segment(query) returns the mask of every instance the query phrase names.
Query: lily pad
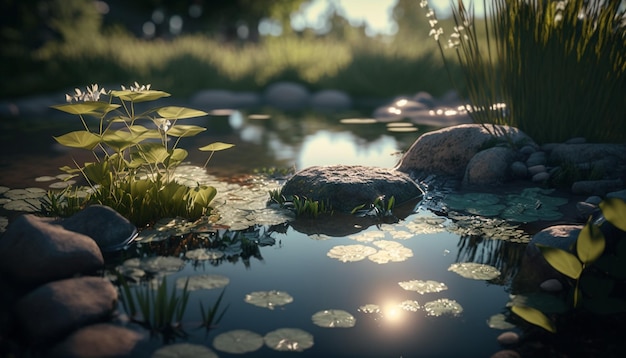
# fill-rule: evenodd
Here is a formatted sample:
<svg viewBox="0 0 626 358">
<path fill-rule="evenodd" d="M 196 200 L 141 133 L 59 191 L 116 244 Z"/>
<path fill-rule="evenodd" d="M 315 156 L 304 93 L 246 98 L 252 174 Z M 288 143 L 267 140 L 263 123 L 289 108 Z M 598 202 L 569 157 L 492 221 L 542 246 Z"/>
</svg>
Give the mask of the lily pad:
<svg viewBox="0 0 626 358">
<path fill-rule="evenodd" d="M 360 312 L 368 314 L 376 313 L 380 313 L 381 312 L 381 308 L 379 305 L 375 304 L 367 304 L 359 307 L 358 310 Z"/>
<path fill-rule="evenodd" d="M 450 209 L 471 212 L 472 214 L 488 216 L 497 216 L 504 207 L 503 205 L 499 204 L 500 199 L 498 195 L 487 193 L 467 193 L 465 194 L 450 194 L 445 197 L 444 201 Z"/>
<path fill-rule="evenodd" d="M 282 328 L 270 332 L 265 335 L 264 340 L 265 344 L 270 348 L 279 351 L 284 351 L 301 352 L 313 346 L 314 342 L 313 335 L 303 330 L 295 328 Z"/>
<path fill-rule="evenodd" d="M 241 330 L 234 330 L 223 333 L 216 336 L 213 341 L 213 346 L 218 350 L 233 354 L 240 354 L 253 352 L 259 349 L 263 346 L 264 340 L 262 336 L 252 331 L 240 329 Z"/>
<path fill-rule="evenodd" d="M 13 189 L 6 191 L 3 195 L 8 198 L 15 200 L 26 199 L 36 199 L 40 198 L 46 194 L 46 190 L 39 188 L 28 188 L 24 189 Z"/>
<path fill-rule="evenodd" d="M 424 281 L 418 280 L 412 280 L 410 281 L 403 281 L 398 284 L 404 289 L 408 291 L 414 291 L 420 294 L 440 292 L 449 288 L 443 283 L 431 280 Z"/>
<path fill-rule="evenodd" d="M 416 312 L 420 310 L 422 308 L 417 301 L 413 300 L 406 300 L 402 302 L 399 305 L 400 308 L 406 311 L 412 312 Z"/>
<path fill-rule="evenodd" d="M 202 275 L 199 275 L 187 277 L 181 277 L 176 280 L 176 285 L 178 289 L 183 289 L 187 283 L 187 290 L 192 291 L 206 289 L 211 289 L 220 288 L 224 287 L 228 285 L 230 281 L 228 277 L 222 275 L 214 274 L 206 274 Z"/>
<path fill-rule="evenodd" d="M 223 252 L 205 249 L 203 247 L 198 249 L 190 250 L 185 253 L 185 258 L 192 260 L 200 261 L 205 260 L 216 260 L 221 258 L 224 256 Z"/>
<path fill-rule="evenodd" d="M 211 349 L 201 345 L 186 343 L 175 343 L 177 344 L 166 345 L 162 347 L 157 350 L 152 354 L 151 358 L 218 358 L 218 355 L 214 353 Z"/>
<path fill-rule="evenodd" d="M 332 248 L 326 255 L 331 258 L 337 259 L 342 262 L 354 262 L 362 260 L 371 255 L 377 252 L 377 250 L 371 247 L 357 244 L 358 245 L 339 245 Z"/>
<path fill-rule="evenodd" d="M 27 199 L 12 200 L 4 204 L 3 208 L 6 210 L 18 211 L 29 212 L 37 212 L 39 207 L 40 207 L 41 203 L 39 199 L 25 198 Z"/>
<path fill-rule="evenodd" d="M 247 294 L 244 301 L 250 304 L 260 307 L 267 308 L 271 310 L 278 306 L 282 306 L 293 302 L 293 297 L 286 292 L 273 290 L 271 291 L 258 291 Z"/>
<path fill-rule="evenodd" d="M 454 300 L 444 298 L 429 302 L 427 302 L 423 307 L 429 316 L 437 316 L 448 315 L 457 316 L 461 314 L 463 310 L 462 306 Z"/>
<path fill-rule="evenodd" d="M 500 276 L 501 272 L 496 268 L 492 266 L 478 263 L 468 262 L 463 263 L 455 263 L 450 266 L 448 270 L 456 273 L 465 278 L 473 279 L 478 280 L 489 280 L 494 279 Z"/>
<path fill-rule="evenodd" d="M 184 267 L 185 263 L 180 258 L 168 256 L 158 256 L 156 257 L 152 257 L 140 259 L 138 258 L 129 259 L 123 262 L 123 266 L 128 267 L 141 269 L 147 272 L 154 273 L 171 273 L 179 271 Z"/>
<path fill-rule="evenodd" d="M 346 311 L 342 310 L 330 309 L 332 310 L 326 310 L 320 311 L 314 314 L 312 318 L 313 323 L 321 327 L 330 328 L 348 328 L 353 327 L 356 323 L 356 318 Z"/>
<path fill-rule="evenodd" d="M 492 315 L 487 322 L 487 323 L 490 328 L 503 330 L 507 330 L 512 329 L 516 327 L 515 325 L 505 320 L 508 318 L 503 314 L 499 313 L 499 314 Z"/>
<path fill-rule="evenodd" d="M 413 256 L 413 253 L 411 249 L 405 247 L 401 244 L 397 242 L 385 240 L 381 240 L 373 243 L 377 247 L 381 248 L 381 250 L 373 254 L 368 256 L 368 259 L 379 264 L 385 264 L 391 262 L 402 262 Z"/>
<path fill-rule="evenodd" d="M 381 239 L 385 237 L 385 233 L 381 231 L 367 231 L 355 235 L 351 235 L 347 237 L 349 238 L 356 241 L 367 243 L 372 242 L 378 239 Z"/>
</svg>

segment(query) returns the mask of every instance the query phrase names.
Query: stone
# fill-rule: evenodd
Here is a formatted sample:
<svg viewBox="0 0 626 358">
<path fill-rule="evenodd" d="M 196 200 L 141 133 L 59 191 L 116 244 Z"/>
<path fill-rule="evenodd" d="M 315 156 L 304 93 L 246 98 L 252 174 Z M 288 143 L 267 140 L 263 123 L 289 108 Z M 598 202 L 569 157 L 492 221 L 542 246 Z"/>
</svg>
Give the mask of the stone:
<svg viewBox="0 0 626 358">
<path fill-rule="evenodd" d="M 576 208 L 578 215 L 579 219 L 585 219 L 589 217 L 591 215 L 598 209 L 598 205 L 587 202 L 577 202 L 576 204 Z"/>
<path fill-rule="evenodd" d="M 503 184 L 507 179 L 508 169 L 514 158 L 516 153 L 513 149 L 506 147 L 494 147 L 481 151 L 474 155 L 467 165 L 463 181 L 464 184 L 469 185 Z"/>
<path fill-rule="evenodd" d="M 87 276 L 56 281 L 45 284 L 32 291 L 17 302 L 15 312 L 20 326 L 27 341 L 34 346 L 38 346 L 56 341 L 75 330 L 90 324 L 98 323 L 109 319 L 116 308 L 118 297 L 117 290 L 109 280 L 99 277 L 91 277 Z"/>
<path fill-rule="evenodd" d="M 423 104 L 425 107 L 430 108 L 434 108 L 435 106 L 435 100 L 431 94 L 427 92 L 421 91 L 414 95 L 412 99 L 412 100 L 419 103 Z"/>
<path fill-rule="evenodd" d="M 489 358 L 520 358 L 521 356 L 519 353 L 513 350 L 506 349 L 508 350 L 502 350 L 497 352 L 490 356 L 492 357 Z"/>
<path fill-rule="evenodd" d="M 516 161 L 511 164 L 510 169 L 511 174 L 513 178 L 522 179 L 526 178 L 528 175 L 528 171 L 527 167 L 523 162 L 519 161 Z"/>
<path fill-rule="evenodd" d="M 426 133 L 419 137 L 402 157 L 397 170 L 407 173 L 414 177 L 424 174 L 431 174 L 449 176 L 460 179 L 464 176 L 467 165 L 474 155 L 483 149 L 486 144 L 493 139 L 489 131 L 479 124 L 462 124 Z M 528 136 L 516 128 L 505 126 L 496 126 L 496 130 L 508 133 L 512 141 L 516 143 L 522 141 L 533 142 Z M 504 140 L 504 137 L 499 135 L 498 139 Z"/>
<path fill-rule="evenodd" d="M 542 165 L 546 164 L 546 154 L 543 152 L 533 152 L 526 161 L 526 165 L 529 167 L 537 166 L 538 165 Z"/>
<path fill-rule="evenodd" d="M 111 208 L 103 205 L 92 205 L 68 218 L 58 223 L 67 230 L 73 231 L 90 237 L 96 242 L 102 251 L 108 252 L 122 249 L 132 241 L 137 235 L 137 229 L 130 221 Z"/>
<path fill-rule="evenodd" d="M 513 345 L 518 343 L 519 341 L 519 336 L 518 334 L 514 332 L 508 331 L 509 332 L 504 332 L 500 334 L 497 338 L 498 343 L 502 344 L 503 345 Z"/>
<path fill-rule="evenodd" d="M 531 154 L 536 152 L 536 148 L 534 146 L 528 145 L 526 145 L 521 148 L 520 148 L 519 152 L 524 155 L 531 155 Z"/>
<path fill-rule="evenodd" d="M 614 158 L 619 163 L 626 163 L 626 144 L 600 144 L 586 143 L 584 144 L 559 144 L 550 152 L 549 161 L 557 163 L 568 162 L 576 164 L 581 163 L 592 163 L 601 160 L 605 160 L 609 158 Z"/>
<path fill-rule="evenodd" d="M 70 335 L 63 341 L 51 349 L 49 356 L 55 358 L 85 358 L 108 357 L 114 357 L 118 358 L 135 356 L 138 346 L 146 337 L 138 332 L 121 326 L 108 323 L 99 323 L 81 328 Z"/>
<path fill-rule="evenodd" d="M 626 201 L 626 189 L 624 190 L 615 191 L 608 193 L 607 193 L 606 197 L 609 198 L 619 198 L 625 201 Z"/>
<path fill-rule="evenodd" d="M 541 173 L 546 172 L 546 168 L 545 165 L 536 165 L 532 166 L 529 166 L 527 169 L 530 176 L 533 176 L 539 173 Z"/>
<path fill-rule="evenodd" d="M 299 84 L 288 82 L 276 82 L 278 83 L 271 84 L 265 91 L 263 96 L 265 103 L 273 107 L 284 110 L 295 110 L 302 109 L 309 106 L 310 96 L 309 91 L 303 86 Z"/>
<path fill-rule="evenodd" d="M 532 176 L 532 182 L 537 183 L 543 183 L 547 181 L 549 179 L 550 175 L 546 172 L 541 172 Z"/>
<path fill-rule="evenodd" d="M 22 285 L 36 285 L 60 279 L 71 277 L 79 273 L 92 273 L 103 267 L 104 261 L 102 254 L 95 241 L 89 237 L 63 228 L 59 225 L 52 224 L 50 220 L 45 218 L 40 218 L 31 214 L 24 214 L 17 218 L 0 238 L 0 272 L 7 275 L 13 282 Z"/>
<path fill-rule="evenodd" d="M 353 165 L 334 165 L 332 166 L 316 166 L 305 169 L 297 173 L 288 180 L 281 189 L 281 194 L 288 198 L 295 195 L 313 200 L 329 202 L 335 211 L 350 213 L 356 207 L 363 204 L 369 205 L 379 197 L 384 195 L 386 200 L 394 196 L 397 205 L 423 195 L 422 190 L 404 173 L 391 169 Z"/>
<path fill-rule="evenodd" d="M 620 179 L 615 179 L 611 180 L 586 180 L 574 182 L 572 185 L 571 190 L 573 194 L 582 195 L 590 195 L 605 196 L 608 192 L 616 191 L 624 187 L 624 182 Z"/>
<path fill-rule="evenodd" d="M 346 93 L 342 91 L 336 90 L 322 90 L 312 95 L 310 101 L 310 105 L 313 109 L 322 110 L 329 110 L 334 111 L 351 109 L 352 103 L 350 96 Z"/>
<path fill-rule="evenodd" d="M 599 205 L 602 200 L 602 197 L 598 196 L 590 196 L 585 199 L 585 202 L 594 205 Z M 624 192 L 625 192 L 626 195 L 626 189 Z M 608 193 L 607 196 L 609 195 Z"/>
<path fill-rule="evenodd" d="M 548 279 L 540 284 L 540 288 L 544 291 L 552 293 L 562 291 L 563 287 L 563 286 L 559 280 L 555 279 Z"/>
</svg>

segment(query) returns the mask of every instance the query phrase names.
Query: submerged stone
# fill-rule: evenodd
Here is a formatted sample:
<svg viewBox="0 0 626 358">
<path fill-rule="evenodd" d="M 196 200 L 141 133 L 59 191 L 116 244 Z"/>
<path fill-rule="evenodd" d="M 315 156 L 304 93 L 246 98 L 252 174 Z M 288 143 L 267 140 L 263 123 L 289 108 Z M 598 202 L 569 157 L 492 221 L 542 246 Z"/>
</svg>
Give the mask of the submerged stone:
<svg viewBox="0 0 626 358">
<path fill-rule="evenodd" d="M 330 204 L 333 210 L 341 212 L 351 212 L 356 206 L 372 204 L 379 197 L 384 196 L 385 203 L 393 196 L 397 205 L 422 196 L 423 192 L 409 176 L 401 172 L 391 169 L 353 165 L 334 165 L 332 166 L 316 166 L 305 169 L 297 173 L 285 183 L 280 194 L 286 197 L 290 197 L 294 195 Z"/>
</svg>

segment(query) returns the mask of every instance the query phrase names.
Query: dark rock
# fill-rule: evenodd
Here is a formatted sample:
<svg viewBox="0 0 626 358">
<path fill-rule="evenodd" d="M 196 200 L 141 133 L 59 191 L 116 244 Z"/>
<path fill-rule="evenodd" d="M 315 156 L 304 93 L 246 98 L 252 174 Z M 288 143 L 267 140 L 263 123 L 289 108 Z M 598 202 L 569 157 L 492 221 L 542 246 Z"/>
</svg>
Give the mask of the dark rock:
<svg viewBox="0 0 626 358">
<path fill-rule="evenodd" d="M 533 166 L 546 164 L 546 156 L 545 152 L 533 152 L 526 161 L 526 165 L 529 167 L 533 167 Z"/>
<path fill-rule="evenodd" d="M 574 137 L 576 138 L 572 138 L 566 141 L 565 144 L 582 144 L 586 143 L 586 139 L 583 137 Z"/>
<path fill-rule="evenodd" d="M 423 195 L 421 190 L 406 174 L 390 169 L 361 166 L 336 165 L 332 166 L 316 166 L 305 169 L 297 173 L 284 184 L 281 194 L 287 197 L 295 195 L 313 200 L 328 201 L 334 210 L 341 212 L 351 212 L 356 206 L 373 203 L 377 198 L 384 195 L 386 200 L 393 196 L 398 204 L 402 203 Z"/>
<path fill-rule="evenodd" d="M 309 106 L 310 96 L 309 91 L 303 86 L 299 84 L 288 82 L 278 82 L 268 86 L 264 93 L 264 99 L 267 104 L 273 107 L 285 110 L 298 110 Z"/>
<path fill-rule="evenodd" d="M 546 168 L 545 165 L 535 165 L 527 168 L 528 169 L 528 173 L 532 176 L 537 175 L 535 174 L 546 172 Z"/>
<path fill-rule="evenodd" d="M 546 172 L 540 172 L 532 176 L 532 182 L 537 183 L 543 183 L 547 181 L 549 179 L 550 175 Z"/>
<path fill-rule="evenodd" d="M 626 145 L 620 144 L 600 144 L 586 143 L 584 144 L 562 144 L 556 145 L 550 154 L 550 161 L 558 163 L 569 162 L 577 164 L 578 163 L 591 163 L 609 158 L 614 158 L 617 162 L 626 163 Z"/>
<path fill-rule="evenodd" d="M 67 358 L 76 358 L 133 357 L 138 345 L 145 337 L 141 334 L 133 330 L 117 325 L 104 323 L 100 323 L 84 327 L 74 332 L 62 342 L 53 348 L 50 353 L 50 357 Z"/>
<path fill-rule="evenodd" d="M 59 339 L 77 329 L 87 325 L 101 322 L 110 318 L 112 313 L 117 308 L 117 291 L 110 281 L 100 277 L 82 277 L 55 281 L 41 286 L 29 293 L 17 302 L 15 311 L 21 328 L 28 343 L 34 346 L 50 343 Z"/>
<path fill-rule="evenodd" d="M 344 92 L 336 90 L 323 90 L 313 94 L 310 100 L 310 106 L 315 109 L 322 110 L 330 110 L 334 111 L 351 109 L 352 103 L 350 96 Z"/>
<path fill-rule="evenodd" d="M 397 168 L 401 172 L 409 173 L 414 176 L 418 176 L 423 173 L 430 174 L 450 176 L 460 179 L 464 176 L 467 165 L 474 155 L 483 149 L 488 142 L 493 140 L 493 136 L 482 126 L 478 124 L 463 124 L 429 132 L 420 136 L 403 156 Z M 517 128 L 505 126 L 495 126 L 498 133 L 505 132 L 514 143 L 524 142 L 532 143 L 531 139 Z M 506 140 L 503 135 L 498 134 L 497 139 Z M 492 131 L 491 125 L 487 127 Z"/>
<path fill-rule="evenodd" d="M 516 161 L 511 164 L 510 169 L 512 177 L 515 178 L 522 179 L 527 177 L 528 175 L 528 169 L 526 165 L 522 162 L 520 161 Z"/>
<path fill-rule="evenodd" d="M 512 162 L 516 154 L 513 149 L 506 147 L 494 147 L 481 151 L 474 155 L 467 165 L 463 181 L 467 185 L 503 184 L 508 178 L 508 169 Z"/>
<path fill-rule="evenodd" d="M 137 236 L 137 229 L 130 221 L 109 207 L 101 205 L 92 205 L 59 223 L 66 229 L 72 231 L 91 237 L 103 251 L 112 251 L 121 249 L 131 242 Z"/>
<path fill-rule="evenodd" d="M 104 263 L 102 254 L 94 240 L 87 236 L 65 229 L 58 225 L 53 225 L 49 219 L 40 218 L 30 214 L 24 214 L 15 220 L 0 239 L 0 271 L 7 275 L 12 281 L 21 285 L 35 285 L 74 276 L 78 273 L 91 273 L 103 267 Z"/>
<path fill-rule="evenodd" d="M 584 195 L 591 195 L 604 196 L 608 193 L 619 190 L 624 187 L 624 182 L 620 179 L 613 180 L 586 180 L 574 182 L 572 185 L 571 190 L 573 194 Z"/>
</svg>

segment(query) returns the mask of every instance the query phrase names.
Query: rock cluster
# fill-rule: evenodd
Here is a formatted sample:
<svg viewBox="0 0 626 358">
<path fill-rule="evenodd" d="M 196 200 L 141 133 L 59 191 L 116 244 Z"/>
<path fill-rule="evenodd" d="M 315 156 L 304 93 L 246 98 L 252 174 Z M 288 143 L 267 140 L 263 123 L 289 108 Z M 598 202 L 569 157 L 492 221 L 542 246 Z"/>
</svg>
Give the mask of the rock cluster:
<svg viewBox="0 0 626 358">
<path fill-rule="evenodd" d="M 25 214 L 17 218 L 0 238 L 0 311 L 0 342 L 6 336 L 31 350 L 45 353 L 53 357 L 116 356 L 129 356 L 143 336 L 139 333 L 111 322 L 117 307 L 118 291 L 109 280 L 102 277 L 101 271 L 104 265 L 103 251 L 123 246 L 135 237 L 136 229 L 130 222 L 108 207 L 94 205 L 66 220 L 57 220 Z"/>
</svg>

